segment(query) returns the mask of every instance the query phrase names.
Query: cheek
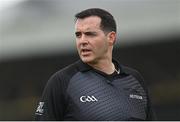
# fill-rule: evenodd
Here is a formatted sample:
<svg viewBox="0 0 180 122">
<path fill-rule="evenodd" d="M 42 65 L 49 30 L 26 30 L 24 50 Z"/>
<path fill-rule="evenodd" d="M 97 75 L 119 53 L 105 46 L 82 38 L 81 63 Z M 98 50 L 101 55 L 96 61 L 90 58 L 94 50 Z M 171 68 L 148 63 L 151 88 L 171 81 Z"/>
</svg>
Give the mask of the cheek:
<svg viewBox="0 0 180 122">
<path fill-rule="evenodd" d="M 80 45 L 76 39 L 76 48 L 79 54 L 80 54 Z"/>
<path fill-rule="evenodd" d="M 79 47 L 79 43 L 77 39 L 76 42 L 76 48 L 79 49 L 80 45 Z"/>
<path fill-rule="evenodd" d="M 108 40 L 102 39 L 100 40 L 94 41 L 94 44 L 93 44 L 97 50 L 101 50 L 107 47 L 107 42 L 106 41 Z"/>
</svg>

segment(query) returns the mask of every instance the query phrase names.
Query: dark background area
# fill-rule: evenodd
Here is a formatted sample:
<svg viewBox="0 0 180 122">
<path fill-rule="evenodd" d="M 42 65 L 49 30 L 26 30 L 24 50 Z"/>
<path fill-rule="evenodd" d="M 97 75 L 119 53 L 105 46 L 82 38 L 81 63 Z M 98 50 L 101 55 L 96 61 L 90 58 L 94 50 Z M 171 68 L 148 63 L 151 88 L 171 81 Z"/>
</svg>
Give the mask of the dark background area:
<svg viewBox="0 0 180 122">
<path fill-rule="evenodd" d="M 152 100 L 153 107 L 156 115 L 157 120 L 180 120 L 180 68 L 180 45 L 179 36 L 175 35 L 162 38 L 156 38 L 157 42 L 153 41 L 155 43 L 141 44 L 141 45 L 121 47 L 122 46 L 115 46 L 114 53 L 114 57 L 119 60 L 120 63 L 134 68 L 138 70 L 142 74 L 144 78 L 147 83 L 148 87 Z M 33 120 L 34 113 L 37 106 L 38 101 L 42 93 L 44 87 L 47 81 L 52 74 L 71 63 L 79 59 L 76 51 L 71 53 L 61 53 L 53 55 L 39 56 L 34 56 L 26 58 L 19 58 L 13 59 L 6 61 L 0 62 L 0 71 L 1 75 L 0 80 L 0 100 L 0 110 L 1 120 Z"/>
</svg>

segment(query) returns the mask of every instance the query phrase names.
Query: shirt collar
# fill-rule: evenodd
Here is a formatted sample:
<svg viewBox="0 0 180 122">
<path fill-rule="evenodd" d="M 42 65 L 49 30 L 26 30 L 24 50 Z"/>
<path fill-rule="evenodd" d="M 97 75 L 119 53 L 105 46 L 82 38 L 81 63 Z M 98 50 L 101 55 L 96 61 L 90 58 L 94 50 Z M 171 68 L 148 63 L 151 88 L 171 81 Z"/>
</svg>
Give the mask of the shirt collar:
<svg viewBox="0 0 180 122">
<path fill-rule="evenodd" d="M 119 63 L 119 61 L 114 58 L 112 60 L 113 64 L 114 62 L 115 67 L 117 70 L 120 69 L 120 74 L 124 74 L 125 73 L 126 75 L 126 72 L 123 65 Z"/>
<path fill-rule="evenodd" d="M 85 63 L 80 59 L 77 63 L 78 68 L 80 72 L 85 72 L 91 70 L 93 70 L 93 68 L 87 64 Z M 124 74 L 123 73 L 127 74 L 125 70 L 123 65 L 119 63 L 116 59 L 113 58 L 112 60 L 116 68 L 116 69 L 120 69 L 120 74 Z"/>
<path fill-rule="evenodd" d="M 80 72 L 84 72 L 88 71 L 92 69 L 92 67 L 85 63 L 80 59 L 77 63 L 77 66 Z"/>
</svg>

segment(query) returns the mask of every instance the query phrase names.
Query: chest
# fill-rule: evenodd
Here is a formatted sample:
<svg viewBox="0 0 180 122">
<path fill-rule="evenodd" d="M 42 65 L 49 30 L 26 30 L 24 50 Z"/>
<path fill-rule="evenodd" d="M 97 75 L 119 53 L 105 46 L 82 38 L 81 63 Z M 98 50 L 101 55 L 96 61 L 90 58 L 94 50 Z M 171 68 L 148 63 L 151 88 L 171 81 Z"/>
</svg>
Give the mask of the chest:
<svg viewBox="0 0 180 122">
<path fill-rule="evenodd" d="M 147 99 L 146 94 L 142 87 L 137 80 L 137 79 L 130 75 L 126 77 L 121 78 L 111 81 L 98 74 L 90 72 L 84 74 L 83 73 L 79 73 L 74 76 L 71 80 L 68 86 L 67 91 L 70 101 L 68 106 L 70 111 L 73 118 L 77 120 L 131 120 L 142 120 L 146 118 L 146 109 Z"/>
</svg>

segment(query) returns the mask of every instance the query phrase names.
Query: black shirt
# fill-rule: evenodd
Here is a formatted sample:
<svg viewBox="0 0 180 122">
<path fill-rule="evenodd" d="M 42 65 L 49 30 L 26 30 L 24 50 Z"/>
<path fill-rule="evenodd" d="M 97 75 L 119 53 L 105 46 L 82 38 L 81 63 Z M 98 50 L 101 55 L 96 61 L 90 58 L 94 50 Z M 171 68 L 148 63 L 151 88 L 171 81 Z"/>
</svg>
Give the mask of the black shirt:
<svg viewBox="0 0 180 122">
<path fill-rule="evenodd" d="M 112 60 L 116 67 L 116 69 L 120 69 L 120 73 L 113 72 L 110 76 L 100 71 L 94 69 L 80 60 L 72 64 L 57 72 L 50 78 L 46 86 L 41 99 L 37 108 L 35 115 L 35 120 L 87 120 L 97 120 L 115 121 L 126 120 L 152 120 L 152 113 L 151 106 L 148 94 L 147 89 L 144 84 L 144 81 L 142 77 L 136 70 L 120 65 L 117 61 Z"/>
</svg>

